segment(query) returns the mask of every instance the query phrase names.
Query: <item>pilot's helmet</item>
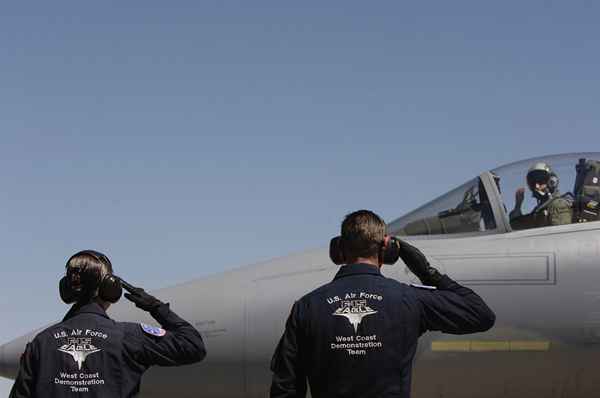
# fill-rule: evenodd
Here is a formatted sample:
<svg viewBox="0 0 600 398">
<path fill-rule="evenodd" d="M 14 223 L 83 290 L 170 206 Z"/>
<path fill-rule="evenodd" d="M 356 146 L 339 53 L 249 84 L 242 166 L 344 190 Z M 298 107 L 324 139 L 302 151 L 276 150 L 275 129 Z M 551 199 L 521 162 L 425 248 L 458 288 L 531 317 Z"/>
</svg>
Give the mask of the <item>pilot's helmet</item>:
<svg viewBox="0 0 600 398">
<path fill-rule="evenodd" d="M 527 176 L 527 183 L 530 190 L 537 199 L 545 199 L 549 194 L 553 194 L 556 190 L 559 182 L 558 177 L 547 163 L 539 162 L 532 165 L 528 171 Z M 544 190 L 537 189 L 536 184 L 547 186 Z"/>
</svg>

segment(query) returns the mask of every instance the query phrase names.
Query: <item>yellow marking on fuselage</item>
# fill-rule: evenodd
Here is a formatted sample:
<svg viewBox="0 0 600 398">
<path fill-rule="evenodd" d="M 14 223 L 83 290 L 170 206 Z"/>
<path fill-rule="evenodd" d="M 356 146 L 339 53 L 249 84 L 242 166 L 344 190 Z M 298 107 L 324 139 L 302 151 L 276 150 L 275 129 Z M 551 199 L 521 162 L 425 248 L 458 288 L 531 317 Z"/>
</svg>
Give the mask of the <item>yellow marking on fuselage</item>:
<svg viewBox="0 0 600 398">
<path fill-rule="evenodd" d="M 447 341 L 435 341 L 431 343 L 431 350 L 435 352 L 532 352 L 544 352 L 550 350 L 550 341 L 525 340 L 521 341 L 493 340 L 451 340 Z"/>
<path fill-rule="evenodd" d="M 470 351 L 470 341 L 434 341 L 431 345 L 432 351 L 451 352 L 466 352 Z"/>
<path fill-rule="evenodd" d="M 550 341 L 510 341 L 510 351 L 550 351 Z"/>
<path fill-rule="evenodd" d="M 508 341 L 471 341 L 471 351 L 476 352 L 482 352 L 503 351 L 510 351 L 510 345 Z"/>
</svg>

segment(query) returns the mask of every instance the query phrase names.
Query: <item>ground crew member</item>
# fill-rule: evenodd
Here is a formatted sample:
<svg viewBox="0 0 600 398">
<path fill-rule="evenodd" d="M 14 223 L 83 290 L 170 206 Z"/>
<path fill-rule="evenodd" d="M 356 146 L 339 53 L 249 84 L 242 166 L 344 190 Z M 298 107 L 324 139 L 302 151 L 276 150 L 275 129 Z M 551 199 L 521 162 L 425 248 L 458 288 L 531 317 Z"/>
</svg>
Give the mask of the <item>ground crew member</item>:
<svg viewBox="0 0 600 398">
<path fill-rule="evenodd" d="M 425 257 L 418 249 L 402 241 L 387 237 L 385 223 L 373 211 L 361 210 L 346 216 L 341 227 L 341 236 L 332 240 L 338 239 L 339 256 L 332 252 L 333 262 L 347 264 L 340 268 L 333 281 L 304 296 L 293 305 L 282 337 L 275 351 L 271 365 L 273 375 L 270 397 L 306 397 L 308 383 L 313 398 L 345 397 L 397 397 L 408 398 L 410 394 L 412 364 L 419 336 L 429 330 L 437 330 L 447 333 L 462 334 L 486 331 L 495 323 L 495 315 L 478 295 L 430 266 Z M 383 263 L 392 263 L 399 256 L 426 286 L 418 287 L 410 286 L 382 276 L 380 269 Z"/>
<path fill-rule="evenodd" d="M 536 206 L 529 214 L 523 215 L 522 210 L 522 205 L 524 200 L 525 188 L 518 188 L 515 194 L 515 206 L 509 215 L 512 228 L 516 230 L 549 226 L 571 224 L 573 212 L 572 206 L 573 204 L 572 195 L 568 194 L 561 196 L 558 188 L 559 184 L 559 179 L 556 173 L 554 173 L 549 165 L 543 162 L 539 162 L 532 165 L 528 171 L 526 178 L 527 184 L 531 192 L 537 203 Z"/>
<path fill-rule="evenodd" d="M 134 287 L 114 276 L 111 262 L 103 253 L 87 250 L 75 254 L 67 261 L 66 274 L 60 282 L 60 294 L 63 301 L 74 304 L 61 322 L 39 333 L 27 347 L 22 357 L 19 372 L 9 398 L 34 397 L 66 397 L 83 396 L 91 398 L 134 397 L 139 393 L 141 376 L 151 365 L 170 366 L 189 364 L 202 360 L 205 355 L 205 348 L 200 334 L 194 327 L 170 310 L 169 305 L 146 293 L 143 289 Z M 162 327 L 114 321 L 105 313 L 109 306 L 120 298 L 122 290 L 121 285 L 129 292 L 124 295 L 139 308 L 148 312 Z"/>
</svg>

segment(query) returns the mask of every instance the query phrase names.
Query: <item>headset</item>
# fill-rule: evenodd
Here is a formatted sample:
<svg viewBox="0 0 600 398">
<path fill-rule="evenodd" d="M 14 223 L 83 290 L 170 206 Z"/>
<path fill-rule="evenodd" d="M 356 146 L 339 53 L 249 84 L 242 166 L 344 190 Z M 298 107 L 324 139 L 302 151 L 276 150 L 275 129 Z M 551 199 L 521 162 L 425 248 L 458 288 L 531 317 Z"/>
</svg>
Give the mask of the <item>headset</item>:
<svg viewBox="0 0 600 398">
<path fill-rule="evenodd" d="M 67 266 L 66 275 L 59 281 L 59 291 L 61 299 L 67 304 L 71 304 L 79 300 L 87 295 L 91 298 L 95 291 L 98 291 L 97 296 L 106 302 L 115 303 L 119 300 L 122 294 L 123 286 L 131 286 L 117 276 L 111 273 L 106 274 L 102 277 L 97 273 L 86 272 L 85 267 L 79 268 L 69 267 L 68 265 L 72 258 L 79 255 L 87 255 L 92 257 L 112 270 L 112 265 L 107 256 L 97 251 L 91 250 L 83 250 L 71 256 L 67 262 Z"/>
<path fill-rule="evenodd" d="M 392 236 L 385 235 L 384 239 L 381 243 L 378 256 L 383 264 L 390 265 L 395 264 L 398 260 L 400 256 L 400 244 L 398 239 Z M 345 264 L 346 261 L 343 250 L 343 239 L 341 236 L 333 237 L 330 242 L 329 252 L 330 258 L 334 264 L 339 265 Z"/>
</svg>

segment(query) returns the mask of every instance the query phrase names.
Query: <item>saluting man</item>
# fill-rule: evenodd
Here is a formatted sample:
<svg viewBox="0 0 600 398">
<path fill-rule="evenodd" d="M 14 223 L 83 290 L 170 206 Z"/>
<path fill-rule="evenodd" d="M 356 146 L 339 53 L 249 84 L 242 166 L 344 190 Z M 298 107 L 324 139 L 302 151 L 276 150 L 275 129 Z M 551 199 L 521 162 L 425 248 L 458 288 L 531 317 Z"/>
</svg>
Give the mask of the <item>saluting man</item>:
<svg viewBox="0 0 600 398">
<path fill-rule="evenodd" d="M 61 322 L 42 331 L 28 344 L 22 357 L 19 372 L 9 398 L 34 397 L 70 397 L 77 396 L 111 398 L 138 396 L 141 376 L 151 365 L 174 366 L 194 363 L 202 360 L 206 354 L 204 344 L 200 334 L 194 327 L 170 310 L 169 305 L 148 294 L 142 289 L 131 286 L 114 275 L 111 261 L 100 252 L 87 250 L 76 253 L 67 261 L 66 276 L 60 280 L 60 295 L 64 302 L 74 304 Z M 122 292 L 122 285 L 129 291 L 124 295 L 139 308 L 148 312 L 163 327 L 159 328 L 143 324 L 116 322 L 105 313 L 111 303 L 118 301 Z"/>
<path fill-rule="evenodd" d="M 368 210 L 360 210 L 346 216 L 341 227 L 341 237 L 332 239 L 330 255 L 336 264 L 345 264 L 340 268 L 333 281 L 304 296 L 293 305 L 282 337 L 273 356 L 271 367 L 273 374 L 270 397 L 306 397 L 308 381 L 312 398 L 348 397 L 373 398 L 397 397 L 408 398 L 410 394 L 412 364 L 419 336 L 430 329 L 455 334 L 482 332 L 491 328 L 495 321 L 495 315 L 479 296 L 431 267 L 423 254 L 416 248 L 398 239 L 386 236 L 386 225 L 380 217 Z M 400 257 L 425 286 L 410 286 L 382 276 L 380 269 L 382 265 L 394 263 Z"/>
</svg>

